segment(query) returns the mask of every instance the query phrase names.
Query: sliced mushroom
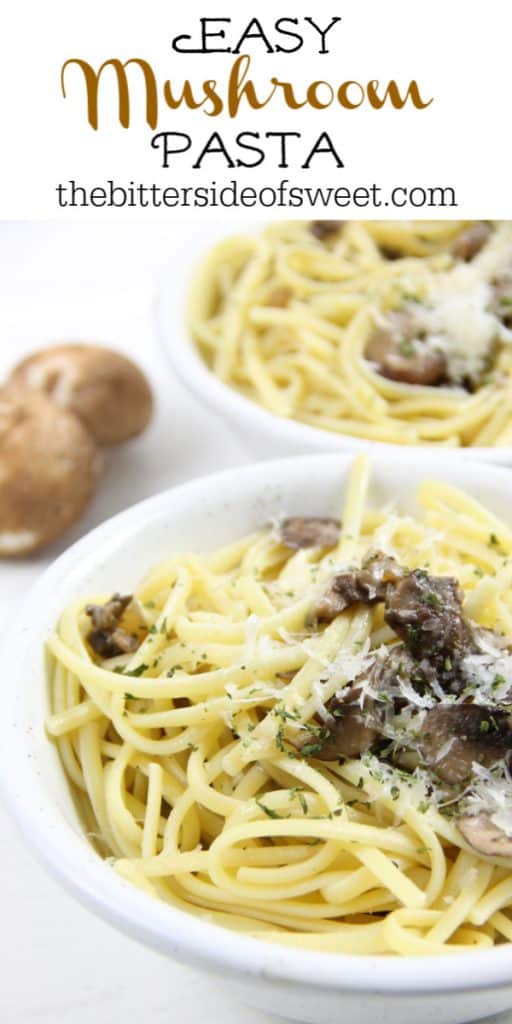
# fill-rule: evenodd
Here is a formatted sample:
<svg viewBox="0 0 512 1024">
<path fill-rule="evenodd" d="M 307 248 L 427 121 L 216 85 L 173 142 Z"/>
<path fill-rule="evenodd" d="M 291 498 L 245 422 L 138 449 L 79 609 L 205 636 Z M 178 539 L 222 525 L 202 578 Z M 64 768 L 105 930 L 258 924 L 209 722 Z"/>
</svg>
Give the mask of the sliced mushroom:
<svg viewBox="0 0 512 1024">
<path fill-rule="evenodd" d="M 385 621 L 405 643 L 415 658 L 443 662 L 448 658 L 454 659 L 474 649 L 474 638 L 472 628 L 464 616 L 462 608 L 463 595 L 456 578 L 431 576 L 423 570 L 415 570 L 386 591 Z"/>
<path fill-rule="evenodd" d="M 476 221 L 464 229 L 456 238 L 452 245 L 452 254 L 456 259 L 468 262 L 474 258 L 481 250 L 488 240 L 492 232 L 491 226 L 488 222 L 482 221 Z"/>
<path fill-rule="evenodd" d="M 467 815 L 460 818 L 457 823 L 457 827 L 468 844 L 479 853 L 486 856 L 512 857 L 512 837 L 508 835 L 492 822 L 489 814 L 481 813 L 473 816 Z"/>
<path fill-rule="evenodd" d="M 429 386 L 438 384 L 445 376 L 447 367 L 445 355 L 440 351 L 427 347 L 423 337 L 425 329 L 420 320 L 409 308 L 388 314 L 386 326 L 378 327 L 370 337 L 365 350 L 365 358 L 375 364 L 380 375 L 399 382 Z"/>
<path fill-rule="evenodd" d="M 145 627 L 139 622 L 131 622 L 132 629 L 126 628 L 129 623 L 122 623 L 127 609 L 131 606 L 133 599 L 131 595 L 122 596 L 116 592 L 110 600 L 103 605 L 89 604 L 84 608 L 92 623 L 92 627 L 86 638 L 93 651 L 103 658 L 109 658 L 126 653 L 131 653 L 138 649 L 146 632 Z"/>
<path fill-rule="evenodd" d="M 310 620 L 314 622 L 330 622 L 338 615 L 352 605 L 357 603 L 372 604 L 385 599 L 388 586 L 395 584 L 403 577 L 405 572 L 395 560 L 378 551 L 365 561 L 361 570 L 338 573 L 333 577 L 325 591 L 311 610 Z"/>
<path fill-rule="evenodd" d="M 400 249 L 387 244 L 380 243 L 379 247 L 379 251 L 383 258 L 389 261 L 392 261 L 400 259 L 405 255 Z"/>
<path fill-rule="evenodd" d="M 420 735 L 420 749 L 428 767 L 443 781 L 451 785 L 466 783 L 471 778 L 473 762 L 490 768 L 505 757 L 508 750 L 512 748 L 512 721 L 510 715 L 502 709 L 472 704 L 439 704 L 428 711 L 421 726 Z"/>
<path fill-rule="evenodd" d="M 323 548 L 334 547 L 339 539 L 341 524 L 338 519 L 325 517 L 297 517 L 287 517 L 280 523 L 279 532 L 279 542 L 290 549 L 297 549 L 315 547 Z"/>
<path fill-rule="evenodd" d="M 379 736 L 384 714 L 384 707 L 371 699 L 365 698 L 362 708 L 360 702 L 361 690 L 355 685 L 345 698 L 332 697 L 327 706 L 329 716 L 328 725 L 307 735 L 301 744 L 300 749 L 303 756 L 314 756 L 317 760 L 332 761 L 342 758 L 354 758 L 368 751 Z"/>
<path fill-rule="evenodd" d="M 321 241 L 327 240 L 336 236 L 345 222 L 341 220 L 316 220 L 318 221 L 311 221 L 309 230 L 314 237 Z"/>
</svg>

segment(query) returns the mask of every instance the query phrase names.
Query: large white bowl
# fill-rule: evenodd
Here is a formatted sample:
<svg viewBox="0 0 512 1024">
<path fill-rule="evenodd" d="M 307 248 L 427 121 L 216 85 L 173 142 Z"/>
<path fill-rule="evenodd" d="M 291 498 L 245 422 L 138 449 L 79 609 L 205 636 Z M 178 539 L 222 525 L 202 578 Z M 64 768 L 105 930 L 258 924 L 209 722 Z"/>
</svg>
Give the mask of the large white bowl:
<svg viewBox="0 0 512 1024">
<path fill-rule="evenodd" d="M 188 228 L 163 274 L 156 309 L 157 332 L 174 372 L 184 386 L 204 405 L 230 423 L 235 434 L 245 442 L 249 454 L 256 459 L 296 454 L 336 451 L 364 451 L 373 450 L 404 451 L 403 446 L 370 441 L 322 430 L 273 414 L 225 384 L 207 367 L 187 329 L 188 304 L 191 282 L 200 262 L 212 246 L 230 234 L 255 231 L 254 225 L 241 225 L 238 232 L 235 226 L 206 223 Z M 421 450 L 440 450 L 449 458 L 456 460 L 464 458 L 502 465 L 512 465 L 512 448 L 477 447 L 449 449 L 432 447 Z"/>
<path fill-rule="evenodd" d="M 302 457 L 256 464 L 207 477 L 151 498 L 106 522 L 72 547 L 50 567 L 35 586 L 19 618 L 10 625 L 7 648 L 2 657 L 2 714 L 0 718 L 1 777 L 5 799 L 31 848 L 53 873 L 84 905 L 141 942 L 169 956 L 215 972 L 247 1002 L 273 1013 L 317 1024 L 337 1024 L 341 1018 L 359 1024 L 376 1020 L 384 1024 L 427 1024 L 456 1024 L 512 1007 L 512 946 L 437 958 L 364 957 L 307 952 L 273 945 L 209 924 L 147 896 L 120 878 L 91 848 L 77 816 L 55 748 L 45 737 L 44 722 L 49 707 L 43 655 L 44 641 L 68 601 L 93 590 L 129 590 L 149 566 L 175 550 L 207 550 L 233 539 L 281 512 L 336 514 L 340 508 L 351 456 L 342 454 Z M 414 510 L 413 489 L 427 474 L 458 484 L 508 519 L 512 501 L 512 475 L 503 469 L 462 461 L 450 465 L 429 454 L 420 461 L 414 453 L 381 454 L 374 468 L 373 497 L 377 502 L 396 498 L 410 511 Z"/>
</svg>

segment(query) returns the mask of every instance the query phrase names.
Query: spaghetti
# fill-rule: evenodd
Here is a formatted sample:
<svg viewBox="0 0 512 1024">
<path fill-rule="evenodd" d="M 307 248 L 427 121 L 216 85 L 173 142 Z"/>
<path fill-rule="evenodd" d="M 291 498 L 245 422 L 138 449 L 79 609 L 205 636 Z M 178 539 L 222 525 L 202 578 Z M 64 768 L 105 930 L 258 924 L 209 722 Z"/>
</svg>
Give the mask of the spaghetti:
<svg viewBox="0 0 512 1024">
<path fill-rule="evenodd" d="M 319 429 L 370 440 L 404 445 L 507 446 L 512 442 L 511 395 L 512 359 L 512 223 L 451 222 L 324 222 L 273 224 L 260 235 L 244 235 L 227 239 L 210 251 L 193 282 L 189 318 L 191 333 L 208 367 L 225 383 L 277 416 L 290 418 Z"/>
<path fill-rule="evenodd" d="M 420 488 L 418 517 L 373 507 L 368 497 L 369 464 L 360 457 L 353 464 L 337 537 L 334 520 L 285 520 L 207 555 L 183 554 L 167 558 L 142 581 L 132 599 L 94 595 L 67 608 L 49 642 L 52 713 L 48 723 L 91 841 L 121 875 L 147 893 L 204 918 L 272 942 L 334 952 L 407 955 L 448 953 L 512 940 L 512 857 L 503 855 L 512 840 L 512 794 L 502 720 L 512 686 L 512 659 L 505 636 L 512 634 L 512 530 L 467 495 L 445 484 L 426 480 Z M 468 761 L 472 776 L 453 784 L 465 751 L 454 761 L 449 742 L 440 739 L 434 758 L 426 719 L 441 714 L 475 713 L 493 734 L 477 736 Z M 397 608 L 398 589 L 414 586 L 422 591 L 420 626 L 402 643 Z M 347 739 L 361 748 L 353 757 L 342 744 L 336 757 L 326 747 L 340 731 L 346 745 L 346 704 L 361 728 L 376 728 L 365 744 L 354 730 Z M 414 647 L 420 632 L 437 623 L 428 655 Z M 490 853 L 478 852 L 473 825 L 487 828 Z M 334 581 L 347 607 L 324 609 Z M 450 601 L 433 599 L 441 587 L 455 595 L 452 620 L 444 618 Z M 359 591 L 348 598 L 346 586 L 357 580 Z M 459 605 L 454 576 L 464 592 L 464 605 Z"/>
</svg>

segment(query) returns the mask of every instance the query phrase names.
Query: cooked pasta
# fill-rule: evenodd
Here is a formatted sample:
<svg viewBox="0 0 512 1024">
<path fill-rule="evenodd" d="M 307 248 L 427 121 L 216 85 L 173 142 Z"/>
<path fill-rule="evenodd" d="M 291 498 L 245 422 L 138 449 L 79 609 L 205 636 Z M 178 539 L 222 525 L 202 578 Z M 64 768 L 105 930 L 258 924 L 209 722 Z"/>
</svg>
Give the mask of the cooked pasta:
<svg viewBox="0 0 512 1024">
<path fill-rule="evenodd" d="M 417 516 L 373 504 L 367 459 L 353 461 L 340 520 L 287 518 L 209 554 L 169 554 L 138 586 L 133 597 L 94 593 L 67 608 L 48 644 L 52 711 L 46 728 L 56 743 L 89 838 L 122 877 L 149 894 L 208 920 L 268 941 L 317 950 L 366 954 L 423 955 L 486 947 L 512 940 L 512 786 L 508 773 L 508 695 L 512 690 L 512 658 L 506 638 L 512 631 L 512 529 L 464 493 L 444 483 L 426 480 L 419 489 Z M 450 742 L 426 720 L 441 716 L 477 716 L 477 738 L 456 725 Z M 421 595 L 415 607 L 411 587 Z"/>
<path fill-rule="evenodd" d="M 193 282 L 189 315 L 190 330 L 208 367 L 225 383 L 275 415 L 296 420 L 311 427 L 368 440 L 404 445 L 507 446 L 512 442 L 511 386 L 512 366 L 512 222 L 321 222 L 273 224 L 262 233 L 228 238 L 208 253 Z"/>
</svg>

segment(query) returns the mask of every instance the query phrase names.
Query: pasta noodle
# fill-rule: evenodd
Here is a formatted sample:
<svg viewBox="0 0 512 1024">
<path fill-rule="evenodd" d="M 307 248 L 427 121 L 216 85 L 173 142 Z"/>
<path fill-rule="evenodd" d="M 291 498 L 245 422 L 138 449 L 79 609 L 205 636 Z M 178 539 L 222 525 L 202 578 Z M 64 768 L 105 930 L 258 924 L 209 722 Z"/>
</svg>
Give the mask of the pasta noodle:
<svg viewBox="0 0 512 1024">
<path fill-rule="evenodd" d="M 462 222 L 347 222 L 336 231 L 336 222 L 273 224 L 262 233 L 228 238 L 209 252 L 194 280 L 189 311 L 190 331 L 206 364 L 222 381 L 272 413 L 326 431 L 399 445 L 508 446 L 512 438 L 510 394 L 512 371 L 511 327 L 512 291 L 512 223 L 496 221 L 481 252 L 468 262 L 454 259 L 454 247 L 467 226 Z M 385 327 L 391 311 L 401 311 L 393 330 L 411 329 L 412 335 L 394 337 L 401 370 L 380 369 L 366 350 L 376 330 Z M 428 348 L 450 373 L 439 373 L 435 383 L 415 383 L 406 359 L 419 354 L 424 361 Z M 490 314 L 497 280 L 500 305 Z M 321 224 L 334 225 L 334 229 L 322 231 Z M 418 321 L 416 333 L 410 319 Z"/>
<path fill-rule="evenodd" d="M 382 751 L 322 761 L 320 749 L 303 745 L 323 732 L 326 709 L 341 690 L 367 675 L 375 653 L 397 649 L 379 603 L 355 603 L 325 623 L 311 620 L 311 609 L 336 572 L 361 564 L 368 550 L 379 550 L 409 569 L 456 577 L 465 592 L 465 611 L 496 636 L 508 633 L 512 619 L 511 570 L 512 530 L 467 495 L 444 483 L 424 481 L 417 496 L 421 510 L 417 517 L 371 505 L 368 461 L 354 460 L 335 544 L 291 549 L 278 522 L 206 556 L 182 554 L 169 557 L 146 576 L 124 614 L 140 615 L 139 646 L 128 652 L 98 656 L 90 626 L 109 595 L 93 595 L 66 608 L 49 644 L 52 713 L 46 727 L 57 746 L 90 840 L 123 878 L 151 895 L 201 917 L 272 942 L 316 950 L 364 954 L 429 955 L 490 946 L 512 940 L 512 857 L 481 854 L 465 839 L 448 807 L 436 801 L 425 771 L 397 769 Z M 413 694 L 420 718 L 431 697 L 419 688 Z M 499 665 L 512 658 L 504 647 Z"/>
</svg>

